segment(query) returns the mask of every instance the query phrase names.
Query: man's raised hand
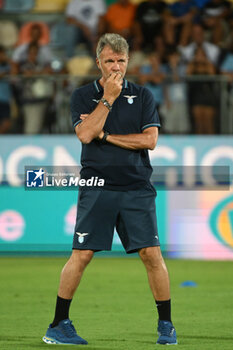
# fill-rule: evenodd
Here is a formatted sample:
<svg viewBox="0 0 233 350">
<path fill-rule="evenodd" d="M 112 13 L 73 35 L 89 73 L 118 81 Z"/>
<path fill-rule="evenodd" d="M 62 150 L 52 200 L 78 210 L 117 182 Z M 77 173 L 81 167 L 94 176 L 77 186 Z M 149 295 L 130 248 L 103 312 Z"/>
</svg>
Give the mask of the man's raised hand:
<svg viewBox="0 0 233 350">
<path fill-rule="evenodd" d="M 121 92 L 122 88 L 123 81 L 122 74 L 119 72 L 115 72 L 117 73 L 111 73 L 104 83 L 104 93 L 103 97 L 112 105 L 116 99 L 117 99 Z"/>
</svg>

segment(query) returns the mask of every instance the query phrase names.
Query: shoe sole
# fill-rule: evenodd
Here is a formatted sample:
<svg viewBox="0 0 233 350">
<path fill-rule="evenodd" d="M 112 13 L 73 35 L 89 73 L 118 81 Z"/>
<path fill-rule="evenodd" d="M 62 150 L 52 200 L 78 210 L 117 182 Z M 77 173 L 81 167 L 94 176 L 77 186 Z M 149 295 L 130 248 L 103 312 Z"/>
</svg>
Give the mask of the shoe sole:
<svg viewBox="0 0 233 350">
<path fill-rule="evenodd" d="M 178 345 L 178 342 L 174 343 L 156 343 L 156 345 Z"/>
<path fill-rule="evenodd" d="M 60 342 L 53 338 L 50 338 L 45 336 L 41 339 L 47 344 L 54 345 L 88 345 L 84 343 L 78 343 L 80 344 L 74 343 L 68 343 Z"/>
</svg>

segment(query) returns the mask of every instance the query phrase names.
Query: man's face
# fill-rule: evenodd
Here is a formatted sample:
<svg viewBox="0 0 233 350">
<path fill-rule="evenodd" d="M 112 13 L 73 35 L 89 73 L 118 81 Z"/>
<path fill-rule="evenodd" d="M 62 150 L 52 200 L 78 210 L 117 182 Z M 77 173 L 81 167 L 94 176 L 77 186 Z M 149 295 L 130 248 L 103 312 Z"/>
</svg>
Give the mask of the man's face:
<svg viewBox="0 0 233 350">
<path fill-rule="evenodd" d="M 118 72 L 122 75 L 122 79 L 124 77 L 127 69 L 128 61 L 128 57 L 126 53 L 117 53 L 112 50 L 109 46 L 105 46 L 100 55 L 99 60 L 98 58 L 96 59 L 97 65 L 101 72 L 104 81 L 113 73 L 118 73 Z"/>
<path fill-rule="evenodd" d="M 32 42 L 36 42 L 40 39 L 42 35 L 41 28 L 39 26 L 35 26 L 31 28 L 30 37 Z"/>
</svg>

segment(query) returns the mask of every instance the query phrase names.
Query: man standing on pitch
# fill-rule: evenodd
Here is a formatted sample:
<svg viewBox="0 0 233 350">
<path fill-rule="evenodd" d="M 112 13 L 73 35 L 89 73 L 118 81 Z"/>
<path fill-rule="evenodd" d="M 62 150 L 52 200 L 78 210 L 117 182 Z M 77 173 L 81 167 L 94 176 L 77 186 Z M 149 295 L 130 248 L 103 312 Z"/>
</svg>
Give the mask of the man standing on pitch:
<svg viewBox="0 0 233 350">
<path fill-rule="evenodd" d="M 81 177 L 87 179 L 94 175 L 105 179 L 105 187 L 100 190 L 80 189 L 72 255 L 62 270 L 54 319 L 43 339 L 46 343 L 55 344 L 88 344 L 85 340 L 78 336 L 74 327 L 69 319 L 69 307 L 85 268 L 91 260 L 95 251 L 106 250 L 111 250 L 113 235 L 115 226 L 127 253 L 138 252 L 146 268 L 149 282 L 157 307 L 159 316 L 158 329 L 159 336 L 157 344 L 177 344 L 176 332 L 171 320 L 171 309 L 169 277 L 160 249 L 157 228 L 155 208 L 155 200 L 156 192 L 149 180 L 152 172 L 147 149 L 154 149 L 157 141 L 160 124 L 155 102 L 151 93 L 145 88 L 129 82 L 124 79 L 128 63 L 128 45 L 125 39 L 117 34 L 105 34 L 100 39 L 97 46 L 97 65 L 102 75 L 99 80 L 75 90 L 71 99 L 71 110 L 73 122 L 77 136 L 82 143 L 81 165 L 82 163 Z"/>
</svg>

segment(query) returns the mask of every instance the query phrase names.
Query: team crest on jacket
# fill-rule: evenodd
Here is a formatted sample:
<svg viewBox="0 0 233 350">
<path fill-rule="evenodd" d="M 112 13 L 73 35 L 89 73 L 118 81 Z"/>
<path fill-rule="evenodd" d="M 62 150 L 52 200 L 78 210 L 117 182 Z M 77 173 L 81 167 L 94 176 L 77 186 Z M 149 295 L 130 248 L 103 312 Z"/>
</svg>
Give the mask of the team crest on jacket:
<svg viewBox="0 0 233 350">
<path fill-rule="evenodd" d="M 88 235 L 88 233 L 83 233 L 77 232 L 75 233 L 79 236 L 78 239 L 79 243 L 83 243 L 84 241 L 84 237 Z"/>
<path fill-rule="evenodd" d="M 127 101 L 129 104 L 133 104 L 134 100 L 132 100 L 138 96 L 134 95 L 131 95 L 133 96 L 127 95 L 123 95 L 126 99 L 127 97 Z"/>
</svg>

